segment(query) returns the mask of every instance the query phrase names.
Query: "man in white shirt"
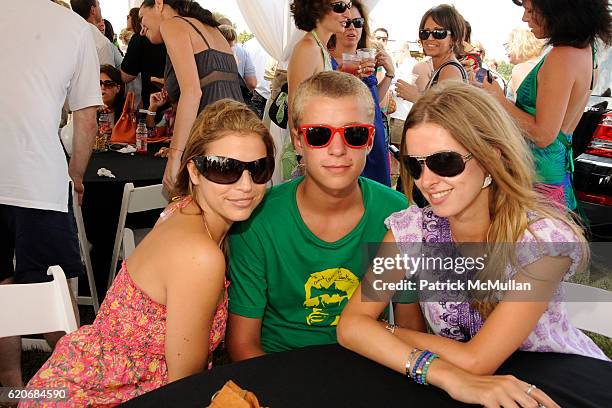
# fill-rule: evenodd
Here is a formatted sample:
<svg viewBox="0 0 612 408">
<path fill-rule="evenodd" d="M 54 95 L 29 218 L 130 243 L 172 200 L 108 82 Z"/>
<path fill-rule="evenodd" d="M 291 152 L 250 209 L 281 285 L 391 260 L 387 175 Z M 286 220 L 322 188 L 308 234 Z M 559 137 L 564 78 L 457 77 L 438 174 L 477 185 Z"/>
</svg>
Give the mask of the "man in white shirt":
<svg viewBox="0 0 612 408">
<path fill-rule="evenodd" d="M 257 84 L 253 93 L 252 106 L 256 108 L 260 117 L 263 118 L 263 115 L 267 101 L 270 97 L 270 81 L 265 76 L 266 67 L 275 62 L 270 55 L 266 52 L 257 39 L 254 36 L 253 38 L 244 43 L 244 48 L 249 54 L 253 63 L 257 80 Z"/>
<path fill-rule="evenodd" d="M 31 283 L 51 280 L 45 273 L 50 265 L 60 265 L 69 279 L 83 274 L 74 216 L 71 211 L 71 179 L 80 203 L 84 191 L 83 178 L 97 131 L 96 112 L 102 101 L 99 83 L 99 62 L 88 24 L 69 10 L 48 0 L 8 1 L 0 14 L 0 53 L 3 57 L 2 67 L 4 76 L 12 79 L 0 82 L 0 210 L 0 284 L 13 283 Z M 21 386 L 20 351 L 21 343 L 19 337 L 0 338 L 0 382 L 4 386 Z M 73 113 L 74 129 L 71 158 L 68 165 L 58 135 L 61 109 L 66 100 Z M 58 333 L 45 336 L 53 347 L 58 338 Z M 13 268 L 13 256 L 17 264 Z"/>
<path fill-rule="evenodd" d="M 99 0 L 70 0 L 71 6 L 74 11 L 89 23 L 89 29 L 95 44 L 100 65 L 104 65 L 107 64 L 118 68 L 120 67 L 122 58 L 116 58 L 113 48 L 114 46 L 100 31 L 96 26 L 103 20 Z"/>
</svg>

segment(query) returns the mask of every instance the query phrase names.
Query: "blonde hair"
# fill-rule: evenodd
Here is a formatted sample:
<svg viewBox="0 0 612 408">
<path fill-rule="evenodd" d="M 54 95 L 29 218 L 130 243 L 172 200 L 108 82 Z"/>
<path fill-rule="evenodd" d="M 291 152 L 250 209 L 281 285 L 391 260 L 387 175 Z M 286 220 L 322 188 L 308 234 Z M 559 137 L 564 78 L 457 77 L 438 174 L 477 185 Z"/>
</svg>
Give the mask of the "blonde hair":
<svg viewBox="0 0 612 408">
<path fill-rule="evenodd" d="M 222 25 L 218 26 L 218 28 L 221 33 L 228 42 L 231 46 L 232 45 L 236 42 L 238 37 L 237 34 L 236 30 L 230 25 Z"/>
<path fill-rule="evenodd" d="M 305 104 L 312 96 L 322 96 L 332 98 L 338 98 L 351 97 L 361 101 L 366 104 L 368 115 L 368 122 L 373 123 L 375 114 L 374 109 L 374 101 L 370 91 L 363 82 L 353 75 L 341 72 L 333 71 L 326 71 L 314 75 L 305 81 L 301 83 L 296 91 L 291 108 L 291 118 L 295 129 L 299 127 Z M 329 115 L 333 115 L 332 111 Z"/>
<path fill-rule="evenodd" d="M 207 154 L 207 148 L 209 144 L 224 137 L 229 134 L 255 134 L 260 136 L 266 148 L 267 156 L 274 157 L 275 146 L 272 137 L 267 129 L 256 114 L 243 103 L 228 99 L 222 99 L 206 107 L 199 115 L 193 125 L 182 156 L 182 160 L 173 192 L 173 196 L 183 196 L 191 194 L 198 207 L 197 198 L 192 194 L 193 188 L 186 165 L 195 157 Z"/>
<path fill-rule="evenodd" d="M 537 39 L 530 29 L 522 28 L 514 28 L 509 37 L 506 50 L 508 54 L 514 55 L 518 62 L 521 63 L 537 57 L 541 55 L 546 43 L 544 40 Z"/>
<path fill-rule="evenodd" d="M 484 279 L 506 280 L 506 268 L 509 264 L 520 271 L 514 247 L 508 243 L 517 243 L 534 220 L 528 218 L 528 212 L 534 213 L 538 219 L 546 218 L 562 222 L 570 228 L 582 246 L 582 263 L 578 269 L 586 267 L 589 254 L 582 231 L 573 221 L 567 213 L 547 201 L 532 189 L 535 174 L 533 160 L 524 137 L 515 123 L 502 106 L 484 91 L 473 86 L 455 81 L 445 81 L 425 93 L 412 108 L 405 124 L 401 148 L 402 153 L 406 153 L 406 131 L 422 123 L 435 124 L 445 129 L 472 154 L 474 158 L 494 180 L 490 187 L 489 208 L 491 223 L 487 239 L 487 249 L 491 254 L 488 258 L 489 262 L 484 272 Z M 494 293 L 489 293 L 474 305 L 485 319 L 497 304 Z M 400 169 L 404 187 L 411 201 L 414 182 L 403 163 Z"/>
</svg>

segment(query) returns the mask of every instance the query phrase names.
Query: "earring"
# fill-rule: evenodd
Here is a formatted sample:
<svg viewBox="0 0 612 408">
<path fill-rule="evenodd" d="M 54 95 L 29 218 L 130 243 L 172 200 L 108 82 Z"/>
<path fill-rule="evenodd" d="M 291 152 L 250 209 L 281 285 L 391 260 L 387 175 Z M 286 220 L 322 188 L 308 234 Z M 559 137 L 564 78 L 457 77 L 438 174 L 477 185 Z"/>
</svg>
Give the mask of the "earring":
<svg viewBox="0 0 612 408">
<path fill-rule="evenodd" d="M 486 188 L 490 186 L 493 180 L 491 174 L 487 174 L 487 175 L 484 180 L 483 185 L 481 189 L 482 189 Z"/>
</svg>

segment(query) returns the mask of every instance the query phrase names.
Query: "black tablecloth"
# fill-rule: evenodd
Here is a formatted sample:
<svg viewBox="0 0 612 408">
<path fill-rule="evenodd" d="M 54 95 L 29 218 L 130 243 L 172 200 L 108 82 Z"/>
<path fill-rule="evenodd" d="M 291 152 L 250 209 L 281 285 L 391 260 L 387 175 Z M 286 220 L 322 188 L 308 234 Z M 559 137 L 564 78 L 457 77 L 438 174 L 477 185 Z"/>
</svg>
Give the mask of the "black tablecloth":
<svg viewBox="0 0 612 408">
<path fill-rule="evenodd" d="M 128 182 L 132 182 L 137 187 L 161 183 L 166 163 L 164 158 L 154 157 L 154 153 L 159 149 L 159 145 L 150 145 L 147 154 L 124 154 L 111 151 L 92 154 L 84 179 L 85 191 L 82 207 L 83 218 L 88 239 L 92 245 L 91 257 L 98 293 L 101 300 L 105 293 L 120 209 L 124 185 Z M 126 225 L 136 228 L 153 225 L 160 211 L 153 211 L 141 214 L 129 215 Z M 99 177 L 96 172 L 103 167 L 111 171 L 117 178 Z"/>
<path fill-rule="evenodd" d="M 272 354 L 238 363 L 215 367 L 212 371 L 195 375 L 173 383 L 125 403 L 124 407 L 204 407 L 208 405 L 211 397 L 230 378 L 243 388 L 253 391 L 257 396 L 261 405 L 273 408 L 299 407 L 463 407 L 467 405 L 452 400 L 444 391 L 432 386 L 419 386 L 406 377 L 336 345 L 311 347 L 283 353 Z M 512 374 L 524 381 L 535 384 L 546 392 L 562 407 L 599 408 L 612 406 L 612 363 L 580 356 L 551 353 L 515 352 L 498 371 L 499 374 Z"/>
</svg>

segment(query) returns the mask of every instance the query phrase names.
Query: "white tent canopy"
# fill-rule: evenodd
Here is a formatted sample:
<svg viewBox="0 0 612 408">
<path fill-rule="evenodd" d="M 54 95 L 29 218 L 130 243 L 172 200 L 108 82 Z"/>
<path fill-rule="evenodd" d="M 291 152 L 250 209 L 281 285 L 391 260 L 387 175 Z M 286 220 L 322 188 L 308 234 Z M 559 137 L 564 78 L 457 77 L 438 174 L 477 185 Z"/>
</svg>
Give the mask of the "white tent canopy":
<svg viewBox="0 0 612 408">
<path fill-rule="evenodd" d="M 235 0 L 245 21 L 249 29 L 259 41 L 268 54 L 281 63 L 281 66 L 287 63 L 291 55 L 293 47 L 298 40 L 305 34 L 296 28 L 290 10 L 290 0 L 260 0 L 256 1 L 248 0 Z M 364 2 L 370 11 L 372 10 L 379 0 L 366 0 Z"/>
</svg>

